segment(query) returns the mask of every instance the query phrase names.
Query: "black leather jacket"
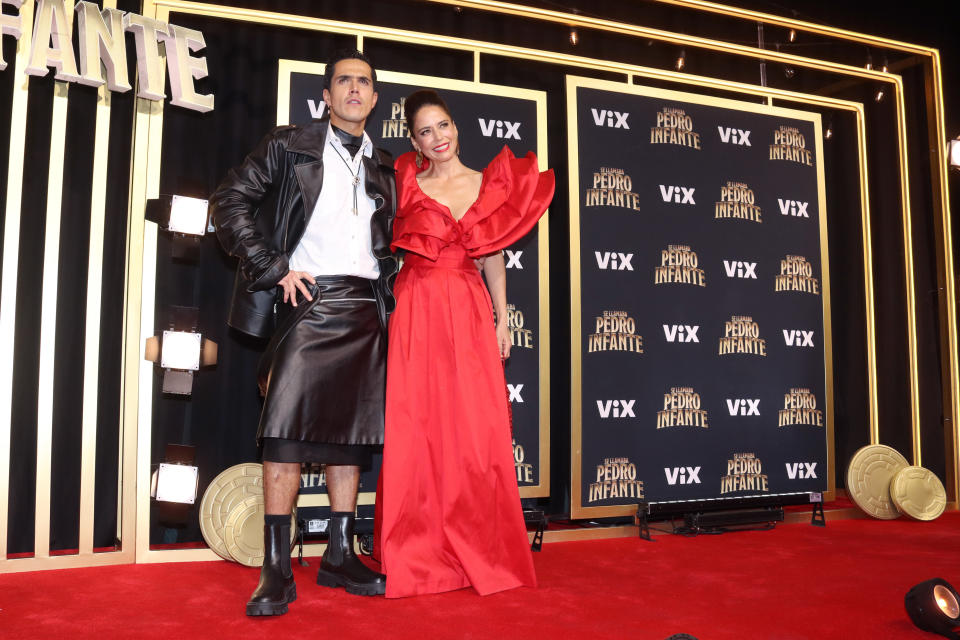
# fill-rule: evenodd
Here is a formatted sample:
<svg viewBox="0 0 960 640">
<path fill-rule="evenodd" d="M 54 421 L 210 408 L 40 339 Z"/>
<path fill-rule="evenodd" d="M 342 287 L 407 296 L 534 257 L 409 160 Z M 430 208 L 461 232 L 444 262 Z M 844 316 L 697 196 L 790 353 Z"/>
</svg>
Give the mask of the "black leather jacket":
<svg viewBox="0 0 960 640">
<path fill-rule="evenodd" d="M 330 121 L 322 118 L 302 127 L 290 126 L 278 127 L 269 133 L 239 167 L 231 169 L 210 199 L 209 205 L 219 241 L 227 252 L 240 260 L 227 324 L 241 331 L 259 337 L 269 337 L 274 329 L 274 307 L 278 293 L 277 284 L 289 271 L 289 256 L 298 245 L 321 192 L 323 181 L 323 150 Z M 378 206 L 371 218 L 372 249 L 379 265 L 380 275 L 375 286 L 382 324 L 385 328 L 387 314 L 395 308 L 392 287 L 398 268 L 398 261 L 389 249 L 397 199 L 392 155 L 383 150 L 375 148 L 372 157 L 362 159 L 365 171 L 365 190 Z"/>
</svg>

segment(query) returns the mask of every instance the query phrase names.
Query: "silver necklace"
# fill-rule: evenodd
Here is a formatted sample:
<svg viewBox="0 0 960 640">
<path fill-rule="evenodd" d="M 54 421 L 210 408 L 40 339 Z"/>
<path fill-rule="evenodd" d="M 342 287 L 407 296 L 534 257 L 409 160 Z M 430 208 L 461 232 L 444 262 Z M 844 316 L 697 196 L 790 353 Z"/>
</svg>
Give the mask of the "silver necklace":
<svg viewBox="0 0 960 640">
<path fill-rule="evenodd" d="M 352 166 L 341 153 L 340 150 L 335 148 L 337 155 L 345 165 L 352 176 L 353 192 L 353 206 L 351 211 L 354 216 L 358 216 L 358 193 L 360 181 L 359 173 L 362 166 L 362 162 L 357 164 L 357 169 L 355 172 Z M 358 154 L 362 154 L 362 148 L 358 150 Z"/>
</svg>

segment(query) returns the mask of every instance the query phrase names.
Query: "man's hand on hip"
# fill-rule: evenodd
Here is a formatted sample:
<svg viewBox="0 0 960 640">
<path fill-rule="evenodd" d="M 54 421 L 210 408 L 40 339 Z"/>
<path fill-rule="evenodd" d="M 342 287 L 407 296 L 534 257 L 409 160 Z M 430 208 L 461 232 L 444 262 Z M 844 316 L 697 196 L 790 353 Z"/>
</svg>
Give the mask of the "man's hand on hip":
<svg viewBox="0 0 960 640">
<path fill-rule="evenodd" d="M 306 283 L 314 283 L 315 281 L 313 276 L 307 272 L 290 270 L 277 284 L 283 289 L 283 302 L 289 302 L 293 307 L 297 307 L 296 295 L 298 289 L 307 301 L 313 301 Z"/>
</svg>

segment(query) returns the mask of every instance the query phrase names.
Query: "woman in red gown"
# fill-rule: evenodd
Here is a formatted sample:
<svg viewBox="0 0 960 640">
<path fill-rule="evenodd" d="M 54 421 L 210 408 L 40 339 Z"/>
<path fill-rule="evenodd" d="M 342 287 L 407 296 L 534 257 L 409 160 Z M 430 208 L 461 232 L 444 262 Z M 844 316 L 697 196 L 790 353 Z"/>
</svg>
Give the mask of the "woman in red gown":
<svg viewBox="0 0 960 640">
<path fill-rule="evenodd" d="M 399 198 L 392 248 L 405 250 L 405 262 L 395 284 L 397 306 L 390 320 L 384 456 L 380 485 L 379 552 L 387 578 L 386 597 L 399 597 L 453 590 L 472 585 L 481 596 L 519 586 L 537 585 L 518 493 L 512 449 L 509 410 L 502 360 L 509 356 L 510 338 L 506 323 L 506 278 L 502 249 L 521 239 L 537 222 L 553 197 L 553 171 L 539 173 L 534 154 L 517 159 L 506 146 L 481 174 L 460 163 L 457 129 L 443 100 L 433 91 L 421 90 L 405 99 L 405 113 L 415 153 L 406 153 L 396 161 Z M 481 258 L 490 294 L 473 260 Z"/>
</svg>

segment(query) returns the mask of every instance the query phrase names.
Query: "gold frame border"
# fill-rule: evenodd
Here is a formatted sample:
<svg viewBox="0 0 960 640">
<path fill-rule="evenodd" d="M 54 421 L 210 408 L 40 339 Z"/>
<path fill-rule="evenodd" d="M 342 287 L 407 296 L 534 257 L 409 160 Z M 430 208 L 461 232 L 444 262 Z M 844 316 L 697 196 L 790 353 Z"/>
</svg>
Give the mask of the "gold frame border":
<svg viewBox="0 0 960 640">
<path fill-rule="evenodd" d="M 824 328 L 825 387 L 827 422 L 825 432 L 828 474 L 825 500 L 832 500 L 835 494 L 833 364 L 827 219 L 821 117 L 819 113 L 684 92 L 633 85 L 604 80 L 568 75 L 566 79 L 568 140 L 570 236 L 571 388 L 571 500 L 570 511 L 572 519 L 624 516 L 636 514 L 637 504 L 586 507 L 582 506 L 582 365 L 581 275 L 579 155 L 577 89 L 586 88 L 736 110 L 759 114 L 780 116 L 814 123 L 815 141 L 820 241 L 820 255 L 822 267 L 822 309 Z"/>
<path fill-rule="evenodd" d="M 772 49 L 765 49 L 658 29 L 617 21 L 590 17 L 582 15 L 493 0 L 424 0 L 428 2 L 485 11 L 565 25 L 596 29 L 606 32 L 641 38 L 658 40 L 682 46 L 687 46 L 788 64 L 884 81 L 896 82 L 895 76 L 886 72 L 785 53 Z"/>
<path fill-rule="evenodd" d="M 32 39 L 32 29 L 25 29 L 17 45 L 15 61 L 12 71 L 16 74 L 11 106 L 7 177 L 7 187 L 3 233 L 2 284 L 0 288 L 0 569 L 7 570 L 8 513 L 9 479 L 12 426 L 13 374 L 17 293 L 18 287 L 20 230 L 22 215 L 22 185 L 24 174 L 22 159 L 26 151 L 26 130 L 29 78 L 23 71 L 29 62 Z M 21 8 L 22 24 L 32 23 L 34 3 L 26 1 Z M 21 188 L 10 188 L 19 184 Z"/>
<path fill-rule="evenodd" d="M 142 267 L 143 195 L 149 182 L 142 172 L 150 165 L 144 153 L 147 138 L 136 135 L 150 133 L 152 123 L 162 128 L 162 105 L 137 100 L 130 180 L 129 230 L 127 251 L 123 363 L 121 386 L 120 477 L 117 533 L 122 545 L 118 552 L 87 554 L 81 545 L 80 555 L 19 559 L 5 559 L 9 460 L 9 447 L 0 447 L 0 552 L 0 572 L 130 562 L 137 537 L 135 478 L 137 474 L 137 388 L 139 348 L 136 328 L 140 319 L 140 291 L 134 291 Z M 941 311 L 948 321 L 941 323 L 941 344 L 948 355 L 942 367 L 944 406 L 953 422 L 945 431 L 949 496 L 957 496 L 960 477 L 955 467 L 960 457 L 960 380 L 957 349 L 956 300 L 949 194 L 944 144 L 946 138 L 939 51 L 930 48 L 698 0 L 655 0 L 664 3 L 768 23 L 928 56 L 927 107 L 932 115 L 928 127 L 940 173 L 934 172 L 935 216 L 939 215 L 938 272 L 947 295 L 940 297 Z M 481 53 L 582 67 L 612 72 L 665 79 L 661 70 L 519 47 L 333 21 L 174 0 L 144 0 L 142 12 L 164 20 L 171 11 L 314 30 L 356 35 L 361 49 L 364 37 L 412 42 L 445 48 L 473 50 L 476 76 Z M 898 76 L 784 54 L 760 49 L 762 55 L 747 51 L 735 51 L 742 55 L 782 61 L 865 78 L 894 82 L 897 89 L 898 126 L 903 126 L 902 84 Z M 25 75 L 14 90 L 8 177 L 22 172 L 17 141 L 22 152 L 28 79 Z M 871 442 L 878 442 L 872 295 L 872 272 L 867 271 L 868 307 L 867 341 Z M 19 226 L 19 207 L 11 206 L 11 197 L 19 191 L 9 189 L 4 234 L 4 263 L 15 267 L 2 270 L 7 284 L 14 274 L 19 242 L 10 231 Z M 717 88 L 791 100 L 806 95 L 771 88 L 755 93 L 750 85 L 710 78 L 687 77 L 682 81 Z M 869 213 L 866 190 L 865 123 L 859 106 L 857 132 L 860 145 L 862 217 L 867 220 Z M 9 407 L 12 388 L 12 370 L 0 366 L 0 408 Z M 31 37 L 28 29 L 18 43 L 15 73 L 20 76 Z M 809 95 L 810 103 L 844 110 L 843 101 Z M 0 441 L 10 442 L 10 411 L 0 418 Z M 729 44 L 686 36 L 691 47 L 707 41 L 719 51 L 731 51 Z M 0 325 L 7 326 L 12 322 L 14 304 L 1 304 Z M 93 455 L 84 455 L 82 477 L 89 483 L 93 476 Z M 12 340 L 2 339 L 0 356 L 12 363 Z M 864 226 L 865 271 L 870 250 L 869 227 Z M 677 43 L 676 34 L 662 32 L 647 36 Z M 32 22 L 32 2 L 20 9 L 24 22 Z M 581 24 L 582 16 L 559 14 L 566 24 Z M 12 286 L 2 288 L 5 303 L 16 291 L 14 276 Z M 902 135 L 898 136 L 901 166 L 905 161 Z M 476 9 L 480 3 L 464 0 L 455 4 Z M 908 274 L 912 277 L 912 255 L 907 251 Z M 900 185 L 905 204 L 909 204 L 904 185 Z M 909 364 L 915 376 L 917 364 L 914 358 Z M 604 25 L 582 25 L 604 31 Z M 105 0 L 104 6 L 113 5 L 116 0 Z M 92 415 L 85 406 L 85 421 Z M 916 439 L 919 425 L 913 424 Z"/>
<path fill-rule="evenodd" d="M 34 551 L 31 557 L 7 558 L 6 533 L 9 481 L 9 445 L 0 449 L 0 573 L 130 563 L 134 558 L 130 544 L 120 549 L 95 552 L 93 547 L 97 404 L 104 225 L 110 114 L 110 93 L 103 85 L 99 89 L 94 121 L 93 170 L 91 178 L 90 229 L 87 282 L 80 460 L 80 484 L 78 548 L 76 553 L 52 555 L 49 548 L 52 458 L 52 385 L 56 367 L 54 344 L 56 338 L 55 315 L 58 304 L 57 266 L 60 258 L 56 253 L 61 232 L 60 221 L 63 198 L 63 177 L 69 84 L 55 81 L 48 171 L 49 175 L 44 257 L 43 300 L 41 315 L 41 350 L 37 415 L 38 419 Z M 15 86 L 11 126 L 10 163 L 7 185 L 21 183 L 23 166 L 16 156 L 24 153 L 23 143 L 27 116 L 25 109 L 29 75 Z M 7 225 L 19 225 L 21 217 L 22 191 L 8 188 Z M 19 244 L 5 241 L 5 258 L 14 261 L 14 268 L 3 271 L 14 280 L 10 287 L 3 287 L 6 295 L 16 296 L 16 279 Z M 18 62 L 31 45 L 31 29 L 26 29 L 18 45 Z M 24 25 L 33 23 L 33 3 L 27 3 L 20 9 Z M 0 425 L 0 440 L 9 443 L 9 413 Z M 119 467 L 117 499 L 120 505 L 124 484 L 124 467 Z M 12 351 L 2 345 L 6 366 L 12 366 Z M 122 539 L 122 511 L 118 509 L 117 537 Z M 15 305 L 5 297 L 2 308 L 15 312 Z M 102 8 L 116 8 L 116 0 L 104 0 Z M 24 63 L 20 63 L 14 73 L 21 76 Z M 124 436 L 121 430 L 120 452 L 121 464 Z M 134 467 L 127 461 L 126 473 Z"/>
<path fill-rule="evenodd" d="M 539 361 L 540 384 L 539 389 L 539 439 L 538 484 L 519 487 L 521 498 L 549 497 L 550 448 L 550 403 L 549 262 L 548 210 L 538 223 L 538 263 L 540 356 Z M 475 69 L 475 80 L 471 81 L 382 70 L 377 71 L 378 81 L 433 87 L 443 90 L 458 91 L 524 99 L 535 103 L 537 124 L 537 156 L 541 171 L 547 169 L 546 162 L 548 146 L 546 112 L 547 92 L 479 82 L 479 72 Z M 290 74 L 294 72 L 321 75 L 326 65 L 322 63 L 285 59 L 279 59 L 278 71 L 277 125 L 288 125 L 290 84 Z M 358 36 L 358 49 L 362 44 L 362 36 Z"/>
<path fill-rule="evenodd" d="M 941 349 L 948 354 L 941 362 L 941 384 L 945 416 L 946 464 L 948 498 L 960 496 L 960 389 L 960 357 L 958 353 L 957 296 L 954 274 L 950 201 L 944 145 L 946 140 L 940 53 L 934 48 L 702 0 L 653 0 L 662 3 L 740 19 L 786 27 L 868 45 L 929 57 L 930 66 L 925 68 L 928 117 L 928 132 L 939 170 L 930 172 L 935 205 L 934 222 L 940 224 L 940 235 L 936 239 L 938 283 L 947 295 L 939 297 L 940 314 L 946 321 L 940 323 Z M 776 51 L 738 45 L 645 28 L 617 21 L 598 19 L 493 0 L 424 0 L 424 1 L 547 21 L 608 32 L 655 39 L 718 51 L 730 51 L 752 57 L 864 77 L 863 69 Z M 894 83 L 896 92 L 901 176 L 901 189 L 907 311 L 907 329 L 911 427 L 914 464 L 919 465 L 922 459 L 919 415 L 919 381 L 915 305 L 916 295 L 911 234 L 909 188 L 906 177 L 906 138 L 903 132 L 904 113 L 902 78 L 884 73 Z M 871 422 L 870 435 L 872 445 L 880 441 L 876 422 Z"/>
<path fill-rule="evenodd" d="M 765 96 L 770 102 L 775 98 L 855 111 L 859 122 L 863 120 L 863 105 L 847 101 L 783 90 L 756 87 L 752 85 L 701 76 L 683 76 L 669 71 L 532 49 L 388 28 L 367 26 L 322 19 L 178 0 L 146 0 L 145 4 L 153 7 L 159 20 L 167 20 L 170 13 L 175 12 L 279 26 L 354 35 L 361 46 L 365 37 L 428 45 L 459 50 L 474 50 L 476 74 L 479 54 L 485 53 L 626 74 L 628 79 L 633 75 L 711 87 L 736 92 Z M 868 389 L 871 405 L 871 435 L 876 429 L 875 343 L 871 341 L 868 345 L 868 361 L 874 364 L 868 373 L 871 382 Z M 899 78 L 873 71 L 869 72 L 851 66 L 852 75 L 889 78 L 896 82 Z M 868 221 L 869 200 L 863 199 L 862 216 Z M 867 294 L 868 311 L 873 309 L 872 287 Z M 861 195 L 864 199 L 867 193 L 863 173 L 861 173 Z M 150 555 L 165 552 L 153 551 L 138 557 L 138 561 L 147 561 Z M 868 315 L 868 335 L 872 335 L 873 313 Z M 162 124 L 162 111 L 158 116 Z"/>
</svg>

